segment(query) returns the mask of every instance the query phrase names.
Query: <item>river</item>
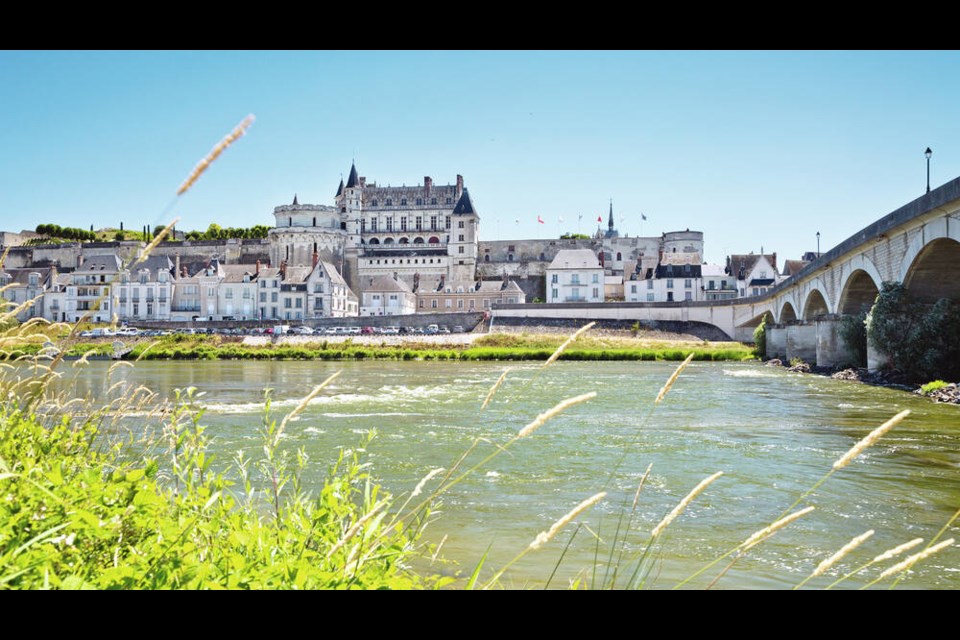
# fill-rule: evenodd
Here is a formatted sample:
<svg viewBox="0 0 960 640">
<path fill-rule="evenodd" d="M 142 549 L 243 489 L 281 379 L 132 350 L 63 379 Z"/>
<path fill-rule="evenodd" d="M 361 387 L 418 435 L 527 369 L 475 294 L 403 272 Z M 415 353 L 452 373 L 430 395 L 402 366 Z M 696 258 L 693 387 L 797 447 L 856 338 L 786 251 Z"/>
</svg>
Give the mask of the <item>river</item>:
<svg viewBox="0 0 960 640">
<path fill-rule="evenodd" d="M 291 410 L 310 389 L 336 370 L 343 372 L 287 429 L 286 445 L 303 448 L 311 459 L 304 483 L 314 489 L 341 447 L 356 448 L 366 430 L 376 429 L 377 436 L 364 452 L 373 476 L 396 496 L 410 491 L 432 468 L 449 467 L 477 436 L 502 444 L 539 413 L 566 398 L 595 390 L 597 397 L 558 416 L 446 494 L 435 521 L 427 528 L 427 539 L 443 543 L 441 554 L 448 562 L 418 568 L 449 574 L 469 573 L 488 549 L 487 569 L 502 567 L 546 528 L 581 501 L 605 488 L 609 496 L 577 521 L 583 524 L 550 585 L 562 588 L 581 575 L 597 585 L 609 569 L 604 547 L 614 537 L 621 512 L 629 512 L 640 478 L 652 462 L 652 470 L 638 502 L 625 559 L 641 549 L 647 533 L 697 482 L 719 470 L 725 472 L 668 528 L 651 559 L 648 587 L 668 589 L 776 518 L 863 435 L 906 407 L 913 415 L 800 504 L 817 510 L 747 553 L 717 584 L 717 588 L 787 588 L 799 583 L 823 559 L 869 528 L 877 533 L 837 567 L 845 571 L 908 539 L 933 537 L 960 505 L 960 407 L 937 405 L 906 393 L 745 363 L 692 363 L 652 413 L 652 401 L 676 363 L 626 362 L 557 362 L 541 372 L 541 363 L 517 363 L 485 412 L 478 408 L 506 364 L 483 362 L 144 362 L 106 374 L 111 362 L 92 362 L 66 376 L 77 392 L 102 398 L 108 385 L 118 379 L 146 385 L 169 398 L 175 388 L 194 386 L 201 392 L 214 453 L 224 463 L 239 449 L 257 457 L 264 388 L 271 388 L 277 418 Z M 542 587 L 577 525 L 571 525 L 541 550 L 529 553 L 503 576 L 504 586 Z M 924 562 L 900 584 L 906 588 L 960 588 L 960 549 L 950 548 Z M 840 585 L 858 588 L 879 574 L 873 569 Z M 704 588 L 725 563 L 687 584 Z M 829 575 L 810 582 L 810 588 L 830 584 Z"/>
</svg>

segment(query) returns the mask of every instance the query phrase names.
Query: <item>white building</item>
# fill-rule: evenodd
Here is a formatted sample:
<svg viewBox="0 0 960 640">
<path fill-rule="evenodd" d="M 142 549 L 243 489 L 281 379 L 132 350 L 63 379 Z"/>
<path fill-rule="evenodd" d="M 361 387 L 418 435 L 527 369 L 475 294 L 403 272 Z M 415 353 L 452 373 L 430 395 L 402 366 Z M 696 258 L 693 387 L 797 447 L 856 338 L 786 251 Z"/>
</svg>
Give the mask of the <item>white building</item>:
<svg viewBox="0 0 960 640">
<path fill-rule="evenodd" d="M 187 275 L 191 269 L 187 265 L 181 266 L 181 276 L 175 280 L 171 310 L 171 319 L 177 321 L 191 320 L 195 317 L 215 318 L 219 315 L 218 294 L 219 286 L 225 275 L 217 259 L 207 261 L 193 276 Z"/>
<path fill-rule="evenodd" d="M 739 297 L 757 296 L 765 293 L 777 283 L 779 278 L 776 261 L 776 253 L 768 254 L 752 254 L 732 255 L 728 257 L 726 272 L 735 279 Z"/>
<path fill-rule="evenodd" d="M 704 264 L 701 268 L 702 281 L 701 286 L 704 300 L 722 300 L 736 298 L 738 293 L 735 279 L 727 273 L 722 265 L 716 265 Z"/>
<path fill-rule="evenodd" d="M 107 323 L 112 322 L 117 298 L 111 293 L 112 285 L 117 281 L 122 265 L 119 256 L 110 254 L 78 257 L 78 267 L 72 274 L 72 282 L 67 288 L 65 299 L 65 321 L 76 322 L 83 318 L 90 322 Z"/>
<path fill-rule="evenodd" d="M 34 317 L 45 317 L 44 303 L 45 299 L 45 293 L 49 285 L 51 278 L 56 276 L 56 269 L 47 267 L 43 268 L 30 268 L 8 269 L 0 267 L 0 298 L 8 303 L 0 308 L 0 313 L 8 313 L 18 308 L 23 307 L 17 314 L 17 319 L 22 322 Z"/>
<path fill-rule="evenodd" d="M 410 288 L 404 281 L 388 276 L 368 277 L 364 278 L 362 284 L 360 316 L 371 316 L 408 315 L 416 312 L 416 296 Z"/>
<path fill-rule="evenodd" d="M 416 293 L 417 303 L 417 311 L 421 313 L 470 312 L 490 309 L 495 304 L 525 304 L 525 294 L 518 284 L 505 276 L 502 280 L 467 281 L 455 282 L 420 280 Z"/>
<path fill-rule="evenodd" d="M 173 295 L 173 263 L 167 256 L 151 256 L 143 262 L 121 270 L 119 283 L 113 284 L 114 296 L 117 300 L 116 312 L 119 320 L 126 322 L 170 320 Z"/>
<path fill-rule="evenodd" d="M 560 250 L 546 270 L 546 283 L 547 303 L 582 302 L 604 302 L 604 269 L 600 264 L 598 257 L 590 249 Z"/>
<path fill-rule="evenodd" d="M 320 260 L 315 253 L 315 266 L 307 278 L 307 317 L 313 318 L 332 317 L 346 317 L 359 315 L 359 305 L 357 297 L 349 287 L 337 269 L 332 263 Z"/>
<path fill-rule="evenodd" d="M 219 265 L 224 275 L 217 288 L 217 319 L 224 320 L 250 320 L 257 319 L 258 315 L 256 302 L 257 290 L 257 268 L 252 265 L 235 264 L 233 265 Z"/>
</svg>

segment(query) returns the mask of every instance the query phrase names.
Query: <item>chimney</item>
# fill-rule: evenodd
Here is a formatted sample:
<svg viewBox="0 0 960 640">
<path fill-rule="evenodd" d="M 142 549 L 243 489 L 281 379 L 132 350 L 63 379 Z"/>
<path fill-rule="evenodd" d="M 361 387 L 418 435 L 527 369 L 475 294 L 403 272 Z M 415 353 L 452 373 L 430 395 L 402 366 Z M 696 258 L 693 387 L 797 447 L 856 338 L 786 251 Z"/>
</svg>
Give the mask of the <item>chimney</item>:
<svg viewBox="0 0 960 640">
<path fill-rule="evenodd" d="M 315 268 L 319 262 L 319 255 L 317 251 L 315 250 L 312 255 L 312 267 Z"/>
<path fill-rule="evenodd" d="M 81 269 L 84 263 L 84 258 L 82 254 L 81 252 L 81 254 L 77 256 L 77 269 Z"/>
<path fill-rule="evenodd" d="M 52 263 L 50 267 L 50 288 L 55 284 L 55 281 L 58 275 L 58 269 L 56 264 Z M 2 268 L 2 264 L 0 264 L 0 268 Z"/>
<path fill-rule="evenodd" d="M 258 276 L 261 268 L 261 262 L 259 258 L 258 258 L 256 262 L 256 268 L 255 275 Z"/>
<path fill-rule="evenodd" d="M 432 178 L 429 176 L 424 176 L 424 189 L 425 195 L 429 196 L 431 192 L 433 184 Z"/>
<path fill-rule="evenodd" d="M 364 176 L 360 176 L 362 177 L 359 177 L 359 185 L 361 189 L 365 188 L 366 184 L 366 179 Z"/>
<path fill-rule="evenodd" d="M 183 265 L 181 269 L 181 276 L 179 277 L 185 278 L 189 278 L 188 273 L 186 265 Z"/>
<path fill-rule="evenodd" d="M 175 261 L 174 278 L 176 279 L 180 277 L 181 269 L 181 261 L 180 254 L 178 251 L 175 255 Z"/>
<path fill-rule="evenodd" d="M 463 188 L 463 176 L 457 173 L 456 180 L 456 197 L 458 200 L 462 196 Z"/>
</svg>

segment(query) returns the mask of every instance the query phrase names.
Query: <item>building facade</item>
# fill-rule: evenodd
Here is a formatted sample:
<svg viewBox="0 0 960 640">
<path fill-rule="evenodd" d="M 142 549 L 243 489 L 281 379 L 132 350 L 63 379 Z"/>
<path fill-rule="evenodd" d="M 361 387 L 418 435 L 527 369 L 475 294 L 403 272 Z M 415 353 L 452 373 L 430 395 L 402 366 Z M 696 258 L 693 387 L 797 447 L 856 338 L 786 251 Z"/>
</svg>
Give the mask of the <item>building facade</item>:
<svg viewBox="0 0 960 640">
<path fill-rule="evenodd" d="M 595 253 L 585 248 L 577 250 L 560 250 L 547 268 L 546 277 L 547 303 L 580 302 L 604 302 L 604 269 Z"/>
</svg>

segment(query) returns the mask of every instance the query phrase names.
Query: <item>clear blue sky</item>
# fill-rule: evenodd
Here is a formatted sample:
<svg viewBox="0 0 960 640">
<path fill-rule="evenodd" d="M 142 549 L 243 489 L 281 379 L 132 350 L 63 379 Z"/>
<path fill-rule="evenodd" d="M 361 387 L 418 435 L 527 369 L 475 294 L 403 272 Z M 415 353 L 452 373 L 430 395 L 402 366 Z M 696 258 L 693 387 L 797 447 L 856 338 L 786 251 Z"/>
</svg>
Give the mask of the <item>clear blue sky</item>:
<svg viewBox="0 0 960 640">
<path fill-rule="evenodd" d="M 428 174 L 440 185 L 462 174 L 481 216 L 481 239 L 550 237 L 567 230 L 594 231 L 611 198 L 621 233 L 647 235 L 687 228 L 704 231 L 707 261 L 722 262 L 724 254 L 776 250 L 781 260 L 815 248 L 819 230 L 823 252 L 886 213 L 923 194 L 926 186 L 924 148 L 933 147 L 931 181 L 934 187 L 960 175 L 960 52 L 20 52 L 0 51 L 0 229 L 17 231 L 44 222 L 83 227 L 154 225 L 195 163 L 249 112 L 258 118 L 247 134 L 221 156 L 166 217 L 180 216 L 183 230 L 273 223 L 272 207 L 292 201 L 331 204 L 338 183 L 355 156 L 360 174 L 383 184 L 417 184 Z"/>
</svg>

